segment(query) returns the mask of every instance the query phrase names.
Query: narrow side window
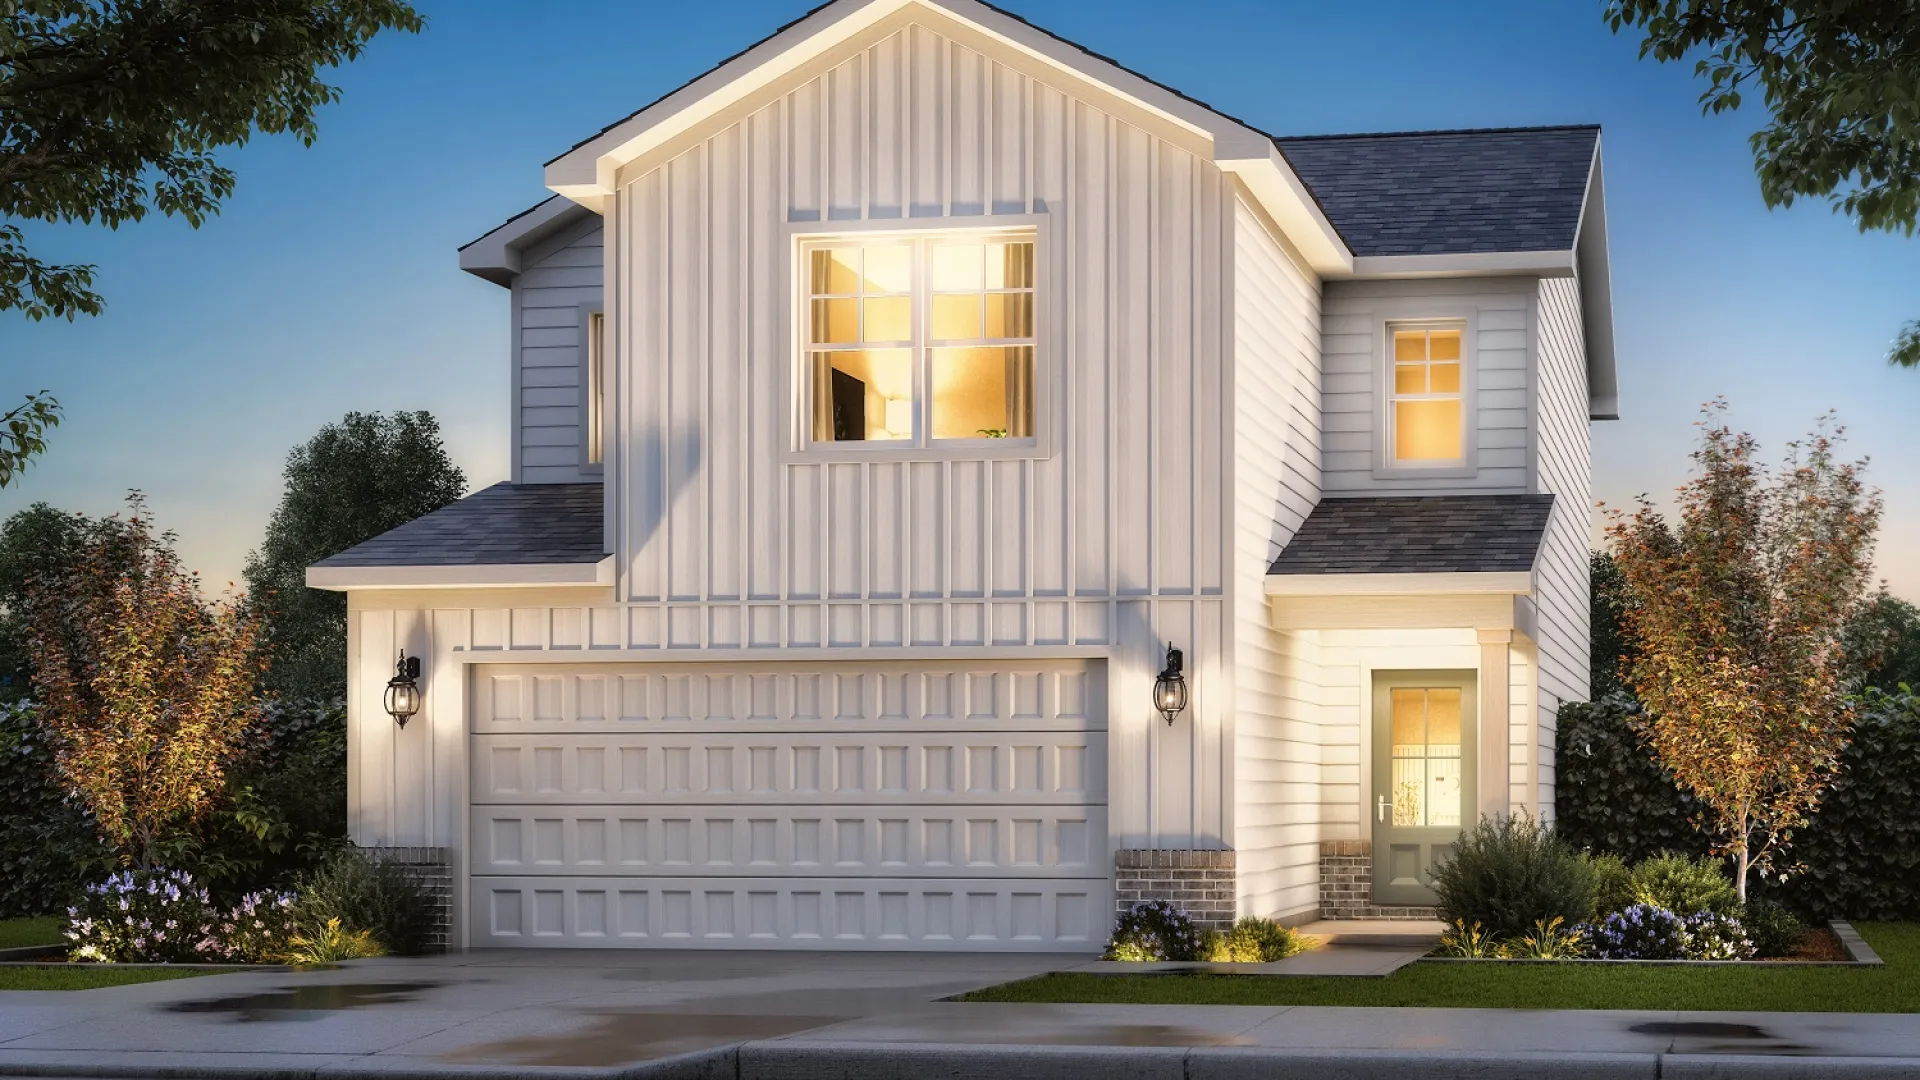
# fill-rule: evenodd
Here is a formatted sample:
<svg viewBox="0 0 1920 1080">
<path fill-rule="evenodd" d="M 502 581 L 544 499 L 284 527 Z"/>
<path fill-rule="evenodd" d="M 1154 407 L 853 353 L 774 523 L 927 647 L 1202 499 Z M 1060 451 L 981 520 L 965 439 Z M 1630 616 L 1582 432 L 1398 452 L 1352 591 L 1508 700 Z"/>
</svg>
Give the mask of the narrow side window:
<svg viewBox="0 0 1920 1080">
<path fill-rule="evenodd" d="M 583 434 L 587 465 L 601 465 L 604 460 L 603 434 L 605 394 L 605 365 L 604 320 L 602 312 L 594 311 L 587 314 L 585 329 L 585 398 L 586 414 Z"/>
</svg>

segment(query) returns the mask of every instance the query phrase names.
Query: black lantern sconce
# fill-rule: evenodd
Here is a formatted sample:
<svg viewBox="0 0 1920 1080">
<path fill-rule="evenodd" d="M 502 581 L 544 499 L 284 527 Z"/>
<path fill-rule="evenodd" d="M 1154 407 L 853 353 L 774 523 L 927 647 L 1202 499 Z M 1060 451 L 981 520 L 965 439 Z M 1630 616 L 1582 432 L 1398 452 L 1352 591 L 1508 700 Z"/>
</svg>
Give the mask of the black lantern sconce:
<svg viewBox="0 0 1920 1080">
<path fill-rule="evenodd" d="M 421 670 L 419 657 L 409 657 L 401 649 L 396 666 L 396 673 L 387 685 L 384 698 L 384 708 L 403 730 L 408 720 L 419 711 L 421 703 L 421 693 L 417 683 Z"/>
<path fill-rule="evenodd" d="M 1165 667 L 1159 674 L 1154 685 L 1154 705 L 1170 726 L 1188 704 L 1188 688 L 1183 672 L 1183 653 L 1169 642 L 1166 655 Z"/>
</svg>

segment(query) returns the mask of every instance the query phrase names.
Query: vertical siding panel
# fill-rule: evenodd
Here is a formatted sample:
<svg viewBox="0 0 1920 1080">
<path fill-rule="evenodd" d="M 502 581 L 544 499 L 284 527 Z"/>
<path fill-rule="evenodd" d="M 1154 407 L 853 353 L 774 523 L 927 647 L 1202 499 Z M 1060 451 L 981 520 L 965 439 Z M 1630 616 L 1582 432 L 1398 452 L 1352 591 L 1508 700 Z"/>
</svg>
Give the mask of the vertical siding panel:
<svg viewBox="0 0 1920 1080">
<path fill-rule="evenodd" d="M 911 91 L 910 216 L 935 216 L 945 212 L 945 96 L 940 72 L 944 49 L 942 39 L 923 28 L 913 27 L 907 31 L 911 57 L 906 78 Z"/>
<path fill-rule="evenodd" d="M 463 832 L 466 801 L 466 768 L 469 724 L 468 711 L 468 669 L 458 661 L 458 652 L 471 646 L 471 611 L 464 608 L 434 610 L 429 613 L 432 647 L 427 663 L 432 664 L 430 708 L 434 709 L 431 788 L 432 820 L 426 843 L 435 846 L 456 846 Z"/>
<path fill-rule="evenodd" d="M 897 218 L 905 215 L 907 171 L 906 117 L 902 55 L 908 32 L 902 30 L 867 51 L 867 97 L 870 104 L 868 126 L 867 216 L 877 218 Z"/>
<path fill-rule="evenodd" d="M 991 201 L 991 212 L 998 214 L 1024 214 L 1028 208 L 1027 172 L 1032 135 L 1027 116 L 1027 79 L 1012 69 L 996 64 L 992 68 L 990 127 L 993 142 L 992 163 L 994 168 Z"/>
<path fill-rule="evenodd" d="M 945 469 L 941 463 L 918 462 L 909 465 L 909 496 L 911 507 L 910 589 L 913 597 L 940 597 L 945 592 L 947 544 L 948 502 L 944 481 Z"/>
<path fill-rule="evenodd" d="M 865 55 L 858 55 L 835 67 L 824 79 L 827 108 L 828 136 L 827 140 L 828 216 L 834 219 L 854 219 L 862 216 L 864 202 L 862 185 L 868 141 L 865 137 L 868 129 L 865 95 Z"/>
<path fill-rule="evenodd" d="M 1110 310 L 1113 326 L 1109 349 L 1112 358 L 1111 484 L 1114 494 L 1111 529 L 1115 551 L 1114 591 L 1125 596 L 1151 592 L 1153 551 L 1150 538 L 1156 528 L 1148 489 L 1156 476 L 1154 458 L 1168 437 L 1161 429 L 1161 413 L 1152 382 L 1154 250 L 1151 242 L 1153 145 L 1138 129 L 1119 124 L 1114 155 L 1116 174 L 1110 182 L 1116 198 L 1116 225 L 1110 241 L 1116 290 Z"/>
<path fill-rule="evenodd" d="M 1195 445 L 1207 436 L 1193 425 L 1194 383 L 1210 359 L 1198 353 L 1193 308 L 1197 268 L 1194 247 L 1196 221 L 1191 157 L 1163 144 L 1155 144 L 1153 167 L 1155 182 L 1153 245 L 1151 253 L 1154 354 L 1149 368 L 1154 401 L 1151 422 L 1156 444 L 1147 474 L 1153 478 L 1147 501 L 1154 539 L 1150 586 L 1157 592 L 1191 594 L 1195 524 L 1205 519 L 1198 513 L 1199 486 L 1212 480 L 1197 475 L 1194 463 Z"/>
<path fill-rule="evenodd" d="M 866 465 L 858 463 L 836 463 L 827 466 L 828 502 L 825 509 L 827 530 L 827 561 L 829 568 L 829 595 L 838 598 L 860 597 L 865 590 L 864 577 L 867 564 L 864 517 Z"/>
<path fill-rule="evenodd" d="M 739 386 L 783 386 L 792 364 L 785 299 L 779 292 L 780 266 L 787 259 L 779 171 L 772 167 L 780 151 L 779 133 L 783 125 L 783 106 L 777 102 L 747 120 L 746 198 L 748 265 L 758 271 L 744 274 L 743 302 L 750 334 L 745 376 Z M 747 590 L 755 599 L 781 595 L 781 561 L 787 524 L 781 501 L 785 486 L 780 458 L 788 404 L 777 394 L 745 394 L 748 416 L 748 479 L 740 542 L 746 548 Z"/>
<path fill-rule="evenodd" d="M 1024 596 L 1027 591 L 1026 555 L 1029 544 L 1027 462 L 1015 460 L 993 462 L 991 466 L 992 506 L 992 530 L 987 538 L 991 551 L 992 591 L 995 596 Z"/>
<path fill-rule="evenodd" d="M 867 567 L 867 594 L 872 597 L 893 598 L 903 596 L 906 537 L 903 530 L 909 515 L 903 496 L 903 483 L 908 467 L 905 463 L 876 463 L 870 467 L 868 500 L 871 507 Z"/>
<path fill-rule="evenodd" d="M 986 462 L 961 460 L 948 463 L 951 486 L 951 507 L 948 533 L 951 549 L 949 557 L 949 594 L 955 596 L 978 597 L 986 594 L 986 531 L 984 518 L 987 509 L 986 482 Z"/>
<path fill-rule="evenodd" d="M 820 511 L 825 495 L 823 479 L 826 466 L 818 464 L 806 464 L 789 467 L 790 488 L 788 517 L 790 533 L 788 552 L 790 562 L 788 598 L 796 600 L 820 599 L 823 594 L 820 569 L 822 559 L 818 543 Z"/>
<path fill-rule="evenodd" d="M 707 272 L 710 259 L 704 193 L 707 154 L 698 146 L 668 166 L 670 245 L 675 253 L 668 279 L 668 404 L 669 412 L 667 496 L 674 510 L 668 516 L 668 596 L 677 599 L 697 599 L 704 584 L 702 569 L 707 547 L 700 525 L 707 501 L 704 487 L 709 434 L 703 427 L 706 410 L 706 380 L 711 368 L 706 359 L 704 333 L 710 294 Z"/>
<path fill-rule="evenodd" d="M 823 93 L 821 80 L 813 80 L 787 96 L 786 154 L 787 158 L 787 219 L 797 221 L 820 221 L 825 217 L 824 196 L 820 189 L 821 165 Z"/>
<path fill-rule="evenodd" d="M 746 308 L 740 297 L 746 276 L 734 271 L 743 254 L 746 213 L 741 198 L 744 182 L 743 127 L 732 126 L 709 141 L 706 186 L 708 248 L 712 253 L 706 287 L 708 311 L 706 335 L 711 362 L 703 365 L 709 452 L 705 471 L 709 496 L 702 527 L 709 539 L 704 548 L 709 566 L 704 595 L 716 599 L 739 599 L 744 595 L 743 566 L 745 535 L 737 527 L 744 504 L 742 490 L 745 484 L 746 410 L 735 403 L 741 359 L 748 352 L 740 335 Z"/>
<path fill-rule="evenodd" d="M 985 184 L 983 173 L 987 133 L 983 107 L 985 91 L 985 60 L 980 54 L 957 44 L 949 44 L 947 51 L 950 66 L 947 110 L 950 118 L 948 173 L 950 214 L 959 215 L 976 215 L 984 212 Z"/>
<path fill-rule="evenodd" d="M 1112 465 L 1108 452 L 1111 415 L 1110 364 L 1099 360 L 1113 355 L 1109 348 L 1110 291 L 1113 273 L 1108 245 L 1113 232 L 1113 200 L 1110 184 L 1112 120 L 1076 101 L 1069 105 L 1079 148 L 1074 158 L 1077 183 L 1068 204 L 1072 292 L 1060 315 L 1071 320 L 1071 343 L 1066 351 L 1071 383 L 1067 385 L 1071 411 L 1067 441 L 1075 472 L 1072 486 L 1074 530 L 1076 535 L 1074 592 L 1085 595 L 1107 595 L 1111 580 L 1110 474 Z"/>
</svg>

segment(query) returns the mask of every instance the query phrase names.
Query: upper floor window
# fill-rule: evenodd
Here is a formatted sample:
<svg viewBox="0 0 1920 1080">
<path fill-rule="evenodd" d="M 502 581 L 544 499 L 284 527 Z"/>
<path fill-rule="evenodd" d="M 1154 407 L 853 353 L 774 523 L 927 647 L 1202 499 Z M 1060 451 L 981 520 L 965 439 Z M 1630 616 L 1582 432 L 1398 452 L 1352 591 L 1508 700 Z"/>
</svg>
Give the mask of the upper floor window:
<svg viewBox="0 0 1920 1080">
<path fill-rule="evenodd" d="M 604 459 L 605 344 L 604 339 L 604 317 L 601 311 L 591 310 L 586 313 L 584 332 L 585 357 L 584 372 L 584 417 L 583 432 L 585 460 L 588 465 L 601 465 Z"/>
<path fill-rule="evenodd" d="M 1408 325 L 1389 325 L 1390 374 L 1387 418 L 1391 464 L 1416 466 L 1465 464 L 1465 420 L 1462 381 L 1462 325 Z"/>
<path fill-rule="evenodd" d="M 1033 229 L 808 242 L 802 250 L 805 284 L 805 351 L 812 443 L 871 443 L 921 447 L 1034 438 L 1034 401 L 1036 244 Z"/>
</svg>

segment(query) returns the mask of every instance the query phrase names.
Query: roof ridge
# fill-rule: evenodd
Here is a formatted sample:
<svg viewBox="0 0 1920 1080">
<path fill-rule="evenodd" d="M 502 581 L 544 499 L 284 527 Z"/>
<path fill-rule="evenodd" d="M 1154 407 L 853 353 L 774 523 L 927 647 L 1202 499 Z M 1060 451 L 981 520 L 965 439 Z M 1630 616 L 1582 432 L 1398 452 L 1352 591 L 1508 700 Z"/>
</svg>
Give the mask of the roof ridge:
<svg viewBox="0 0 1920 1080">
<path fill-rule="evenodd" d="M 1532 133 L 1556 131 L 1599 131 L 1602 125 L 1594 123 L 1544 125 L 1392 131 L 1331 133 L 1312 135 L 1272 136 L 1279 143 L 1372 138 L 1520 133 Z"/>
</svg>

